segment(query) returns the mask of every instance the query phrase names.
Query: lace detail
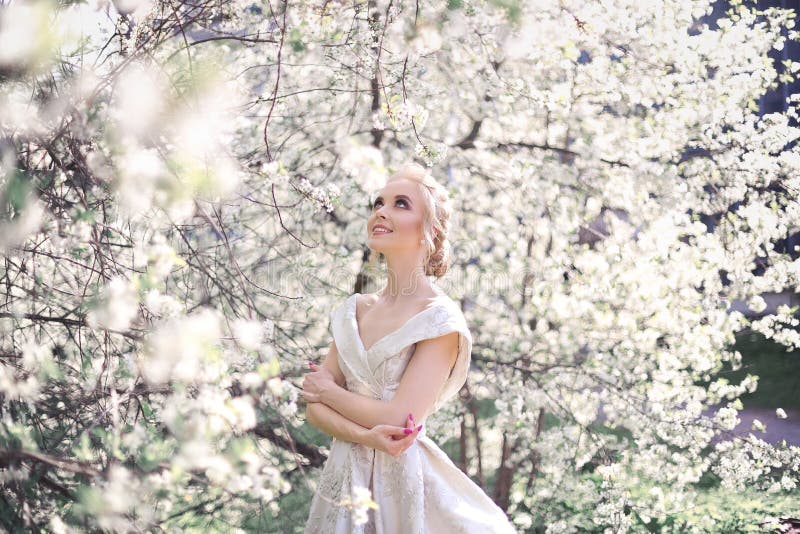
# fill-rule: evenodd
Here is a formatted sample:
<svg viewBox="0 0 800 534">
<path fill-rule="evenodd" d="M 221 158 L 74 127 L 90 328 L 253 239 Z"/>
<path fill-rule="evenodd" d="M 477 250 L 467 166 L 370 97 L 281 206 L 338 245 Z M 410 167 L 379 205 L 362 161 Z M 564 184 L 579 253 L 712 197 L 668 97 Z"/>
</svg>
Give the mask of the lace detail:
<svg viewBox="0 0 800 534">
<path fill-rule="evenodd" d="M 362 445 L 333 440 L 330 455 L 322 470 L 305 529 L 306 534 L 380 534 L 462 532 L 473 534 L 515 532 L 502 510 L 423 433 L 399 459 Z M 358 336 L 355 314 L 357 293 L 342 301 L 330 314 L 331 328 L 339 355 L 339 366 L 345 376 L 347 389 L 369 397 L 386 400 L 393 398 L 404 372 L 420 341 L 438 337 L 454 331 L 459 333 L 459 353 L 450 375 L 438 395 L 432 413 L 454 396 L 465 382 L 470 364 L 472 337 L 460 308 L 444 295 L 432 306 L 412 317 L 403 326 L 379 340 L 368 350 L 364 349 Z M 350 511 L 335 504 L 351 494 L 355 485 L 371 488 L 378 510 L 370 513 L 367 525 L 354 526 Z"/>
<path fill-rule="evenodd" d="M 341 441 L 333 438 L 330 455 L 322 470 L 312 502 L 308 520 L 305 527 L 305 533 L 365 533 L 365 525 L 356 526 L 352 522 L 351 512 L 340 504 L 344 499 L 352 497 L 354 486 L 369 487 L 372 477 L 372 468 L 376 451 L 363 445 Z"/>
<path fill-rule="evenodd" d="M 328 532 L 336 532 L 336 530 L 325 531 L 327 525 L 341 525 L 344 529 L 349 529 L 351 519 L 348 510 L 337 505 L 346 495 L 352 485 L 352 471 L 349 453 L 338 453 L 338 449 L 347 449 L 351 445 L 333 438 L 330 455 L 324 466 L 312 501 L 309 516 L 305 528 L 306 534 Z M 343 458 L 344 462 L 338 463 L 338 458 Z"/>
</svg>

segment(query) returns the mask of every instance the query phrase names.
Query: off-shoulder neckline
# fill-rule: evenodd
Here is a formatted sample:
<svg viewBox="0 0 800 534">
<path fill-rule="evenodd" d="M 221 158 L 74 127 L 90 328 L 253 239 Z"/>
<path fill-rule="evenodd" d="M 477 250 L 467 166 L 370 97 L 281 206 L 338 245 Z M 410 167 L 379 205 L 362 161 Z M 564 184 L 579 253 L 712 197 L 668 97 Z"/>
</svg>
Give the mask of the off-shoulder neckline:
<svg viewBox="0 0 800 534">
<path fill-rule="evenodd" d="M 356 310 L 357 296 L 361 293 L 354 293 L 350 298 L 350 315 L 354 329 L 355 335 L 360 348 L 365 353 L 369 353 L 384 341 L 404 329 L 416 319 L 424 314 L 429 312 L 434 309 L 445 307 L 447 305 L 442 301 L 445 295 L 438 295 L 435 302 L 429 306 L 413 315 L 408 319 L 399 327 L 383 336 L 372 344 L 369 349 L 365 348 L 361 335 L 356 315 Z"/>
</svg>

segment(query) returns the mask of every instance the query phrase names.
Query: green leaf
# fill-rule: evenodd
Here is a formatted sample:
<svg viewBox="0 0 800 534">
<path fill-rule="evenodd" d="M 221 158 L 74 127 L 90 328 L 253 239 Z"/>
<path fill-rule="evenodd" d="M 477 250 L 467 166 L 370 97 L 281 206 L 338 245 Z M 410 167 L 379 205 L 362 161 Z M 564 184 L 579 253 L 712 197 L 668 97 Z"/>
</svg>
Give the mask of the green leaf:
<svg viewBox="0 0 800 534">
<path fill-rule="evenodd" d="M 269 362 L 263 363 L 258 366 L 257 371 L 258 375 L 265 381 L 276 376 L 280 375 L 280 366 L 279 362 L 277 358 L 272 358 Z"/>
<path fill-rule="evenodd" d="M 74 220 L 77 221 L 84 221 L 88 223 L 94 223 L 96 214 L 94 210 L 90 209 L 88 210 L 79 210 Z"/>
<path fill-rule="evenodd" d="M 301 52 L 305 50 L 306 46 L 302 39 L 302 33 L 297 28 L 293 28 L 290 32 L 288 38 L 289 44 L 294 52 Z"/>
<path fill-rule="evenodd" d="M 85 432 L 81 434 L 81 435 L 78 441 L 78 445 L 73 448 L 74 457 L 81 461 L 89 461 L 93 458 L 93 454 L 91 449 L 90 440 L 88 434 Z"/>
<path fill-rule="evenodd" d="M 6 186 L 0 197 L 0 220 L 4 219 L 13 220 L 23 209 L 29 196 L 31 190 L 30 179 L 24 173 L 14 170 L 7 179 Z"/>
</svg>

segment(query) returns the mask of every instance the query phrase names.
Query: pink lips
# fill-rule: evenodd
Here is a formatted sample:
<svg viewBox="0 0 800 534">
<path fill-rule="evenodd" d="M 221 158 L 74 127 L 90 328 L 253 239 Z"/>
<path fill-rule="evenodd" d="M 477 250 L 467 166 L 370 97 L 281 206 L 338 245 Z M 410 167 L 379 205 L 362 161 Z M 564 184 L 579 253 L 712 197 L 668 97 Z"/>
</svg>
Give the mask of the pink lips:
<svg viewBox="0 0 800 534">
<path fill-rule="evenodd" d="M 373 235 L 381 235 L 381 232 L 376 232 L 376 230 L 381 229 L 388 231 L 384 233 L 389 233 L 392 231 L 386 227 L 382 225 L 377 225 L 373 227 L 372 232 Z"/>
</svg>

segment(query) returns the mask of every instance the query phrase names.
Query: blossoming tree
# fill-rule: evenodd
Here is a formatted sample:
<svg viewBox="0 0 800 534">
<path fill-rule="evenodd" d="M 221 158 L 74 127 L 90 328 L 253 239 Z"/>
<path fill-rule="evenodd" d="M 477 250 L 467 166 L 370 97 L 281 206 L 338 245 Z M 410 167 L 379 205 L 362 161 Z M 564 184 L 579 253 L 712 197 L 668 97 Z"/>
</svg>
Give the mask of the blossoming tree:
<svg viewBox="0 0 800 534">
<path fill-rule="evenodd" d="M 0 520 L 6 529 L 123 531 L 197 525 L 283 532 L 301 525 L 315 471 L 325 460 L 325 444 L 297 411 L 297 385 L 307 360 L 329 344 L 328 312 L 347 294 L 376 288 L 381 276 L 365 259 L 365 223 L 372 194 L 392 169 L 415 156 L 449 187 L 456 202 L 452 268 L 439 285 L 461 302 L 475 339 L 472 372 L 460 400 L 430 423 L 430 431 L 525 531 L 545 526 L 552 531 L 665 528 L 691 502 L 700 477 L 716 477 L 724 489 L 751 487 L 774 493 L 795 491 L 800 467 L 798 447 L 732 436 L 742 394 L 757 388 L 757 376 L 733 384 L 719 372 L 739 368 L 742 356 L 732 348 L 735 334 L 749 327 L 791 349 L 800 347 L 796 311 L 785 306 L 754 320 L 729 308 L 735 299 L 763 312 L 762 292 L 798 290 L 800 259 L 779 244 L 800 226 L 800 159 L 795 98 L 786 112 L 759 116 L 754 101 L 778 81 L 792 80 L 800 64 L 775 65 L 767 53 L 796 38 L 794 12 L 736 0 L 712 23 L 710 2 L 506 0 L 263 2 L 100 0 L 88 4 L 33 2 L 0 6 L 0 335 Z M 358 490 L 344 505 L 361 517 L 370 499 Z M 715 529 L 711 517 L 675 528 Z"/>
</svg>

